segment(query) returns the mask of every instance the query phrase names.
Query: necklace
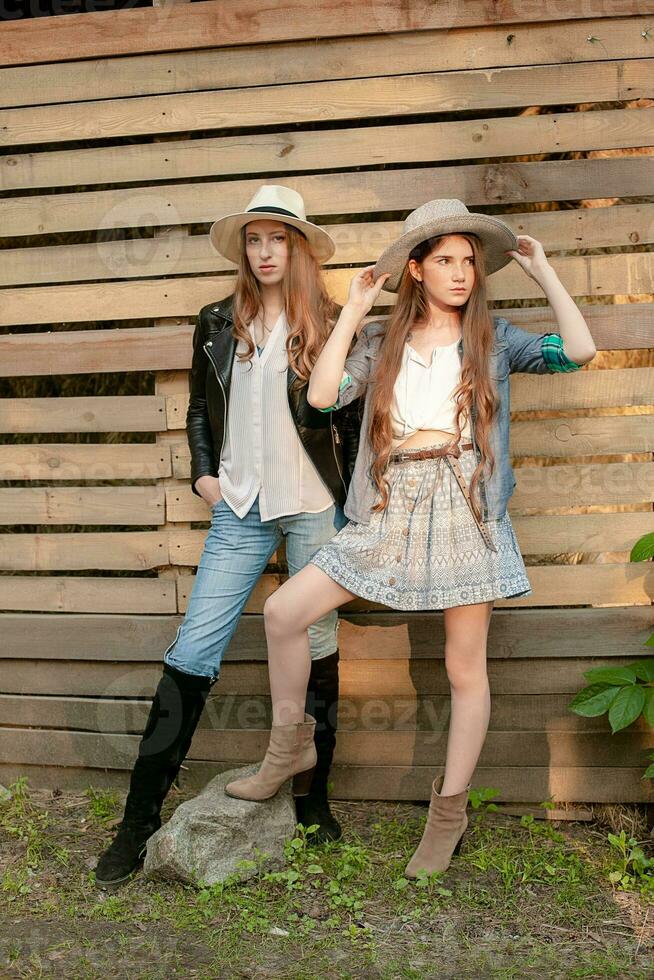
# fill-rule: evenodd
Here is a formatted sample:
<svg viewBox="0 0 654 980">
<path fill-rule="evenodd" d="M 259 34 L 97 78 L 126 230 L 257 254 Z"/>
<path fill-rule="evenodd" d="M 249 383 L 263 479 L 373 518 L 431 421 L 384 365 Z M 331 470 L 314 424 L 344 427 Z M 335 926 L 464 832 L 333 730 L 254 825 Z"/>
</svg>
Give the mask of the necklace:
<svg viewBox="0 0 654 980">
<path fill-rule="evenodd" d="M 275 319 L 271 327 L 268 326 L 265 319 L 265 314 L 257 314 L 256 319 L 261 323 L 262 329 L 262 339 L 271 332 L 280 315 L 282 311 L 280 310 Z"/>
</svg>

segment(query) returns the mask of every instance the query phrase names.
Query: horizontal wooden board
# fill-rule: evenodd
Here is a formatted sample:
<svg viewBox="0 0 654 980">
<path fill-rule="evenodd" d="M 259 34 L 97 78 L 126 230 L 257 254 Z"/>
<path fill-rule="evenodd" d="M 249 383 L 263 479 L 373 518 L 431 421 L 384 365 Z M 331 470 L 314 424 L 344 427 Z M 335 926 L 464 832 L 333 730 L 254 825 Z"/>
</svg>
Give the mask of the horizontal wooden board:
<svg viewBox="0 0 654 980">
<path fill-rule="evenodd" d="M 133 670 L 140 663 L 159 663 L 165 650 L 175 638 L 181 616 L 59 614 L 55 615 L 6 613 L 2 615 L 3 643 L 0 647 L 0 658 L 32 659 L 37 651 L 40 658 L 71 661 L 130 661 Z M 647 654 L 644 644 L 651 632 L 651 611 L 642 607 L 626 607 L 615 609 L 597 609 L 495 610 L 491 619 L 488 642 L 488 658 L 493 659 L 578 657 L 636 657 Z M 364 614 L 341 611 L 339 646 L 343 660 L 398 659 L 443 659 L 443 613 L 380 612 Z M 241 618 L 233 641 L 225 654 L 225 662 L 244 661 L 265 661 L 267 657 L 262 617 L 247 615 Z"/>
<path fill-rule="evenodd" d="M 533 594 L 520 598 L 497 599 L 495 604 L 499 608 L 532 606 L 615 605 L 650 605 L 654 589 L 654 568 L 648 563 L 621 564 L 529 566 L 526 570 Z M 276 574 L 264 574 L 257 583 L 244 610 L 249 613 L 261 613 L 266 599 L 280 586 L 286 577 Z M 178 609 L 185 613 L 196 576 L 186 576 L 178 581 Z M 354 611 L 388 608 L 367 599 L 356 599 L 345 607 Z"/>
<path fill-rule="evenodd" d="M 598 737 L 597 733 L 532 731 L 519 733 L 495 731 L 487 734 L 479 761 L 479 766 L 598 766 L 631 767 L 638 763 L 646 767 L 651 746 L 646 729 L 636 732 L 621 732 L 609 737 Z M 446 726 L 443 730 L 428 732 L 374 732 L 344 731 L 338 733 L 334 760 L 335 764 L 352 765 L 427 766 L 442 763 L 445 758 L 448 734 Z M 188 754 L 189 759 L 246 764 L 263 759 L 269 740 L 269 731 L 238 731 L 231 732 L 197 732 Z M 130 759 L 137 757 L 139 735 L 104 735 L 108 766 L 118 768 L 116 763 L 125 757 L 125 739 L 132 739 Z M 38 733 L 28 732 L 28 742 L 19 761 L 42 761 L 31 749 L 39 745 Z M 75 764 L 84 760 L 86 746 L 99 737 L 93 733 L 81 733 L 81 737 L 88 740 L 80 749 L 80 759 L 73 753 L 65 759 Z M 8 728 L 9 758 L 2 761 L 15 761 L 11 758 L 12 746 L 23 741 Z M 53 754 L 42 760 L 45 764 L 64 761 Z M 68 748 L 67 733 L 62 733 L 61 748 Z M 48 739 L 61 733 L 49 732 Z M 97 764 L 91 754 L 90 765 Z"/>
<path fill-rule="evenodd" d="M 472 778 L 473 788 L 492 787 L 500 790 L 499 801 L 538 804 L 546 799 L 569 803 L 627 803 L 652 802 L 652 794 L 642 777 L 642 769 L 589 768 L 567 767 L 563 769 L 518 767 L 514 768 L 477 768 Z M 392 767 L 334 766 L 329 775 L 333 786 L 331 797 L 338 800 L 429 800 L 433 780 L 443 769 L 439 767 Z M 8 764 L 0 766 L 0 782 L 6 785 L 25 775 L 31 788 L 84 790 L 88 787 L 127 791 L 129 783 L 129 771 L 117 770 Z M 229 765 L 214 763 L 200 763 L 187 760 L 180 772 L 180 784 L 184 791 L 199 792 L 211 778 L 228 769 Z M 416 832 L 416 844 L 420 834 L 419 828 Z"/>
<path fill-rule="evenodd" d="M 36 659 L 33 649 L 31 658 L 19 659 L 3 658 L 1 693 L 14 694 L 119 697 L 152 697 L 162 673 L 160 650 L 157 663 Z M 403 697 L 450 695 L 450 688 L 443 662 L 437 665 L 431 660 L 345 659 L 340 666 L 340 692 L 344 698 Z M 488 659 L 488 674 L 492 694 L 569 694 L 572 698 L 587 682 L 584 672 L 594 668 L 607 666 L 607 659 L 589 654 L 587 658 L 578 658 L 570 649 L 569 656 L 520 659 L 520 649 L 512 659 L 492 657 Z M 222 667 L 217 690 L 223 695 L 269 695 L 267 663 L 225 662 Z M 612 666 L 631 661 L 617 655 L 610 662 Z M 592 638 L 599 642 L 602 638 L 594 633 Z"/>
<path fill-rule="evenodd" d="M 163 485 L 146 486 L 60 487 L 0 488 L 0 525 L 29 524 L 159 525 L 165 522 Z"/>
<path fill-rule="evenodd" d="M 169 447 L 162 444 L 86 444 L 66 443 L 58 444 L 33 443 L 16 445 L 0 445 L 0 480 L 39 480 L 58 481 L 142 479 L 161 479 L 171 476 L 172 471 Z M 69 431 L 80 431 L 72 420 Z M 99 419 L 101 425 L 106 426 L 106 419 Z"/>
<path fill-rule="evenodd" d="M 140 699 L 0 694 L 0 715 L 5 726 L 142 735 L 152 703 L 151 698 Z M 418 733 L 447 732 L 451 710 L 449 695 L 426 697 L 340 697 L 338 711 L 338 734 L 355 732 Z M 532 694 L 528 695 L 498 695 L 492 698 L 489 732 L 585 733 L 605 738 L 612 733 L 606 715 L 595 718 L 586 718 L 573 713 L 568 706 L 572 698 L 566 694 Z M 261 695 L 221 695 L 219 684 L 210 695 L 198 726 L 198 732 L 213 739 L 213 754 L 207 758 L 218 758 L 216 751 L 226 729 L 269 730 L 272 717 L 271 698 Z M 631 733 L 649 731 L 642 717 L 629 728 Z"/>
<path fill-rule="evenodd" d="M 7 377 L 95 373 L 181 369 L 188 368 L 191 362 L 193 326 L 181 317 L 177 324 L 148 327 L 68 331 L 41 333 L 20 333 L 0 335 L 0 375 Z"/>
<path fill-rule="evenodd" d="M 572 766 L 630 768 L 639 763 L 646 767 L 648 747 L 647 732 L 619 732 L 611 738 L 598 738 L 596 734 L 553 732 L 523 732 L 518 740 L 513 732 L 492 732 L 487 735 L 479 760 L 480 767 L 518 766 L 568 767 Z M 138 735 L 64 731 L 1 727 L 0 732 L 0 763 L 70 766 L 87 766 L 94 768 L 131 769 L 136 758 L 140 739 Z M 447 731 L 435 732 L 342 732 L 337 737 L 334 761 L 336 765 L 371 766 L 425 766 L 443 764 L 447 741 Z M 187 755 L 189 760 L 216 761 L 234 766 L 250 764 L 263 758 L 269 739 L 268 731 L 237 731 L 216 733 L 197 732 Z"/>
<path fill-rule="evenodd" d="M 650 503 L 654 497 L 654 463 L 631 463 L 570 464 L 542 467 L 519 466 L 515 468 L 516 487 L 510 500 L 509 507 L 511 515 L 550 508 L 571 508 L 601 504 Z M 207 519 L 207 504 L 186 485 L 166 489 L 166 512 L 170 521 L 201 521 Z M 184 452 L 184 447 L 174 446 L 173 451 L 173 465 L 176 476 L 182 473 L 180 458 Z M 580 425 L 591 420 L 578 419 Z"/>
<path fill-rule="evenodd" d="M 393 210 L 410 210 L 435 197 L 459 197 L 471 208 L 545 201 L 565 201 L 598 198 L 642 198 L 654 193 L 654 180 L 650 157 L 634 155 L 595 159 L 506 162 L 498 160 L 485 164 L 351 172 L 284 177 L 284 184 L 302 193 L 310 216 L 368 214 Z M 8 197 L 0 201 L 0 218 L 4 236 L 50 234 L 64 231 L 99 230 L 106 233 L 115 228 L 154 227 L 207 222 L 233 210 L 235 202 L 246 201 L 259 189 L 261 179 L 253 179 L 156 185 L 152 187 Z M 645 110 L 625 112 L 629 126 L 631 117 L 640 117 Z"/>
<path fill-rule="evenodd" d="M 176 604 L 174 580 L 165 578 L 112 577 L 99 577 L 83 576 L 68 577 L 0 575 L 0 610 L 71 612 L 142 613 L 157 613 L 174 612 Z"/>
<path fill-rule="evenodd" d="M 159 431 L 165 428 L 165 399 L 161 396 L 138 395 L 134 396 L 125 395 L 113 396 L 103 396 L 6 399 L 0 400 L 0 432 L 13 433 L 46 432 L 104 432 Z"/>
<path fill-rule="evenodd" d="M 630 551 L 635 541 L 651 529 L 651 511 L 640 513 L 619 513 L 529 517 L 516 517 L 512 520 L 522 555 L 541 555 L 580 552 L 610 552 Z M 170 560 L 172 564 L 183 566 L 198 566 L 207 535 L 205 530 L 171 530 L 169 534 Z"/>
<path fill-rule="evenodd" d="M 15 571 L 88 570 L 146 570 L 168 565 L 169 538 L 166 532 L 137 532 L 15 534 L 0 534 L 0 569 Z"/>
<path fill-rule="evenodd" d="M 512 375 L 510 381 L 510 404 L 512 412 L 540 410 L 564 411 L 568 409 L 618 407 L 637 405 L 652 405 L 654 401 L 651 367 L 583 371 L 572 374 L 541 375 L 521 373 Z"/>
<path fill-rule="evenodd" d="M 231 275 L 222 275 L 104 283 L 8 288 L 2 291 L 3 305 L 0 314 L 0 327 L 51 321 L 54 308 L 65 322 L 117 319 L 177 316 L 193 316 L 201 306 L 228 295 L 234 288 L 235 278 Z M 572 295 L 611 295 L 622 291 L 628 277 L 633 293 L 648 294 L 654 292 L 654 262 L 651 255 L 643 253 L 621 254 L 606 256 L 572 256 L 552 259 L 551 264 Z M 488 296 L 491 301 L 542 297 L 542 289 L 515 265 L 509 265 L 494 275 L 488 286 Z M 327 289 L 340 302 L 345 303 L 353 273 L 350 269 L 327 269 L 324 276 Z M 397 298 L 382 290 L 379 306 L 387 306 Z"/>
<path fill-rule="evenodd" d="M 643 50 L 641 31 L 650 28 L 649 18 L 611 18 L 610 31 L 604 32 L 604 20 L 555 21 L 545 24 L 512 24 L 513 43 L 506 45 L 506 30 L 501 26 L 448 29 L 446 45 L 438 30 L 411 31 L 400 36 L 383 32 L 376 35 L 302 41 L 280 42 L 267 47 L 265 59 L 257 45 L 121 57 L 119 67 L 113 58 L 5 68 L 0 71 L 0 107 L 48 104 L 195 91 L 234 89 L 249 86 L 385 76 L 392 64 L 393 74 L 539 64 L 564 64 L 577 61 L 583 48 L 583 61 L 593 63 L 642 56 Z M 589 43 L 587 38 L 602 34 L 602 45 Z M 474 45 L 469 44 L 474 30 Z"/>
<path fill-rule="evenodd" d="M 586 507 L 592 505 L 604 505 L 649 502 L 654 498 L 654 463 L 595 463 L 586 464 L 537 467 L 519 466 L 515 471 L 517 484 L 510 503 L 512 513 L 524 513 L 538 509 Z"/>
<path fill-rule="evenodd" d="M 453 3 L 415 7 L 396 0 L 377 2 L 371 10 L 353 0 L 341 0 L 329 6 L 315 5 L 308 8 L 303 0 L 278 0 L 264 9 L 253 0 L 211 0 L 175 7 L 114 10 L 109 20 L 104 13 L 71 14 L 42 25 L 43 18 L 5 22 L 0 29 L 4 65 L 32 64 L 70 60 L 72 51 L 79 58 L 194 49 L 340 36 L 408 32 L 483 26 L 501 23 L 539 23 L 547 12 L 538 6 L 511 7 L 505 12 L 489 8 L 485 0 L 467 0 L 465 8 Z M 560 21 L 607 17 L 606 5 L 598 0 L 587 0 L 584 4 L 557 5 L 556 16 Z M 619 10 L 608 11 L 622 16 L 650 14 L 650 6 L 643 0 L 622 0 Z"/>
<path fill-rule="evenodd" d="M 233 270 L 233 264 L 216 253 L 205 234 L 137 238 L 73 245 L 54 245 L 28 248 L 4 249 L 0 286 L 141 278 L 162 275 L 198 274 Z M 631 246 L 650 242 L 654 237 L 654 205 L 644 204 L 500 215 L 519 234 L 529 234 L 547 243 L 548 250 L 570 250 L 571 246 L 587 249 L 608 246 Z M 328 265 L 364 262 L 377 255 L 402 233 L 402 222 L 330 223 L 329 230 L 337 248 Z"/>
<path fill-rule="evenodd" d="M 652 405 L 654 401 L 652 389 L 652 372 L 649 367 L 640 368 L 582 371 L 572 374 L 553 374 L 541 375 L 518 373 L 510 377 L 510 406 L 512 411 L 550 410 L 559 412 L 568 409 L 606 407 L 623 407 L 629 405 Z M 188 392 L 168 396 L 166 400 L 167 429 L 172 430 L 185 428 L 188 405 Z M 189 454 L 182 444 L 175 452 L 176 475 L 184 477 L 189 475 L 188 464 Z M 513 446 L 512 451 L 514 455 L 524 455 Z M 561 435 L 553 434 L 557 442 L 561 442 Z M 562 455 L 558 452 L 550 455 Z"/>
<path fill-rule="evenodd" d="M 46 333 L 21 333 L 0 335 L 0 376 L 31 376 L 140 370 L 179 370 L 189 368 L 191 360 L 193 326 L 179 318 L 179 323 L 151 328 L 118 328 L 110 330 L 87 330 Z M 628 349 L 654 346 L 654 305 L 647 303 L 621 305 L 581 305 L 580 309 L 590 329 L 598 349 Z M 554 329 L 551 311 L 545 308 L 513 308 L 500 311 L 516 324 L 533 332 Z M 572 391 L 580 378 L 590 376 L 590 371 L 560 379 L 566 391 Z M 545 385 L 559 384 L 555 376 L 548 376 L 542 380 Z"/>
<path fill-rule="evenodd" d="M 446 71 L 257 87 L 211 92 L 186 93 L 0 110 L 0 145 L 8 147 L 169 133 L 299 125 L 315 122 L 376 119 L 465 111 L 486 112 L 497 109 L 648 99 L 654 92 L 654 66 L 649 58 L 604 63 L 600 73 L 594 63 L 463 71 Z M 247 141 L 225 137 L 156 146 L 147 143 L 129 147 L 40 154 L 14 154 L 0 170 L 0 189 L 71 185 L 73 159 L 78 184 L 179 178 L 262 171 L 322 169 L 330 168 L 331 146 L 344 146 L 337 129 L 322 132 L 318 145 L 313 134 L 298 132 L 247 137 L 248 161 L 245 171 L 242 157 Z M 587 130 L 576 139 L 591 138 L 622 110 L 599 110 L 592 114 L 595 125 L 589 128 L 576 114 L 489 119 L 482 125 L 473 121 L 432 123 L 436 160 L 462 157 L 479 157 L 475 143 L 483 142 L 491 155 L 506 156 L 506 147 L 496 142 L 504 128 L 518 144 L 510 154 L 523 153 L 520 141 L 539 131 L 542 139 L 548 131 L 546 120 L 555 119 L 562 150 L 566 148 L 569 123 Z M 342 166 L 352 165 L 347 157 L 362 136 L 349 129 Z M 389 162 L 382 153 L 399 151 L 392 138 L 384 151 L 376 147 L 372 162 Z M 409 145 L 421 157 L 419 134 Z M 284 140 L 286 154 L 280 153 L 279 140 Z M 324 144 L 325 159 L 319 159 Z"/>
<path fill-rule="evenodd" d="M 545 456 L 551 458 L 566 458 L 578 456 L 605 455 L 621 455 L 634 452 L 651 452 L 654 448 L 654 420 L 651 414 L 637 415 L 618 415 L 586 418 L 582 417 L 544 419 L 512 422 L 510 433 L 510 451 L 513 458 Z M 170 396 L 167 415 L 170 427 L 184 427 L 188 399 L 183 395 Z M 183 445 L 173 445 L 173 464 L 175 475 L 180 478 L 190 477 L 190 450 Z M 651 369 L 644 368 L 642 377 L 645 388 L 649 376 L 649 386 L 651 390 L 652 374 Z M 652 398 L 651 392 L 643 391 L 643 398 L 651 402 Z M 612 375 L 611 371 L 596 372 L 596 374 Z M 566 376 L 568 383 L 574 380 Z M 546 389 L 546 385 L 542 385 L 540 390 Z"/>
<path fill-rule="evenodd" d="M 651 452 L 654 448 L 654 417 L 650 414 L 637 415 L 616 415 L 586 418 L 582 417 L 545 419 L 530 421 L 512 421 L 510 432 L 510 452 L 514 458 L 537 456 L 556 458 L 597 455 L 621 455 L 626 453 Z M 654 380 L 654 373 L 648 368 L 650 372 L 650 380 Z"/>
</svg>

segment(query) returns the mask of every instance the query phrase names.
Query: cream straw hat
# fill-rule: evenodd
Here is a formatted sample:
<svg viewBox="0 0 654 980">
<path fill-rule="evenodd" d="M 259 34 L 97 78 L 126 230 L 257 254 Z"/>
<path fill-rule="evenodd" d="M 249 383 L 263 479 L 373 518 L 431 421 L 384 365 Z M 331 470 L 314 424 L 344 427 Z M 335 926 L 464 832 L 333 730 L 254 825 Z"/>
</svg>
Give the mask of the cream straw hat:
<svg viewBox="0 0 654 980">
<path fill-rule="evenodd" d="M 465 204 L 457 199 L 437 199 L 423 204 L 408 215 L 404 222 L 403 234 L 382 253 L 373 270 L 374 279 L 385 273 L 391 273 L 383 288 L 394 293 L 399 289 L 402 274 L 412 249 L 418 244 L 436 235 L 471 232 L 479 237 L 484 248 L 486 271 L 489 275 L 510 262 L 513 257 L 505 255 L 505 250 L 518 250 L 518 241 L 512 229 L 499 218 L 469 211 Z"/>
<path fill-rule="evenodd" d="M 269 219 L 278 220 L 297 228 L 305 234 L 319 262 L 325 262 L 335 253 L 335 243 L 329 234 L 317 225 L 307 220 L 303 198 L 297 191 L 282 185 L 262 185 L 250 201 L 244 211 L 226 215 L 215 222 L 210 229 L 210 240 L 216 251 L 236 264 L 239 260 L 239 235 L 241 228 L 250 222 L 259 219 Z"/>
</svg>

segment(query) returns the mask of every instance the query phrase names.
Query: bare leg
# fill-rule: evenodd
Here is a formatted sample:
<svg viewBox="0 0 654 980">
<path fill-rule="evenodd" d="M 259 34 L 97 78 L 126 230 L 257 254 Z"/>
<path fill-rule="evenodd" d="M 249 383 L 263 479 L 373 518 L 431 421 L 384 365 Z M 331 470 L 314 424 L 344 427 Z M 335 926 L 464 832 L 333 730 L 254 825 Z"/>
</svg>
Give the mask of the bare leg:
<svg viewBox="0 0 654 980">
<path fill-rule="evenodd" d="M 441 791 L 444 796 L 460 793 L 470 782 L 485 740 L 490 714 L 490 697 L 486 661 L 487 637 L 493 603 L 488 602 L 451 608 L 444 611 L 445 629 L 445 654 L 446 668 L 451 688 L 451 712 L 447 747 L 445 775 Z"/>
<path fill-rule="evenodd" d="M 307 564 L 304 568 L 285 582 L 264 604 L 264 618 L 268 649 L 269 671 L 274 725 L 288 725 L 303 721 L 306 693 L 310 671 L 310 653 L 307 629 L 325 614 L 355 597 L 315 565 Z"/>
</svg>

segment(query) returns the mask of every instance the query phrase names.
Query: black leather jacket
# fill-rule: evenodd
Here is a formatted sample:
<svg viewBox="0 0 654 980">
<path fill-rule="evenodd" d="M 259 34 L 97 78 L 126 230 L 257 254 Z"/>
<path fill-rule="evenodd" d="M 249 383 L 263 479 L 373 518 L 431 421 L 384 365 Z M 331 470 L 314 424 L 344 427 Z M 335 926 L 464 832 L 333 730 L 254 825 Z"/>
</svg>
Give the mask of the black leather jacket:
<svg viewBox="0 0 654 980">
<path fill-rule="evenodd" d="M 203 307 L 197 317 L 193 340 L 193 356 L 190 377 L 190 397 L 186 420 L 187 437 L 191 453 L 191 483 L 193 492 L 200 496 L 194 484 L 201 475 L 217 476 L 226 433 L 226 419 L 236 342 L 232 334 L 232 295 L 223 300 Z M 321 412 L 307 402 L 307 387 L 289 366 L 287 373 L 287 387 L 290 410 L 300 439 L 321 478 L 337 503 L 344 504 L 358 449 L 361 412 L 360 399 L 338 412 Z"/>
</svg>

